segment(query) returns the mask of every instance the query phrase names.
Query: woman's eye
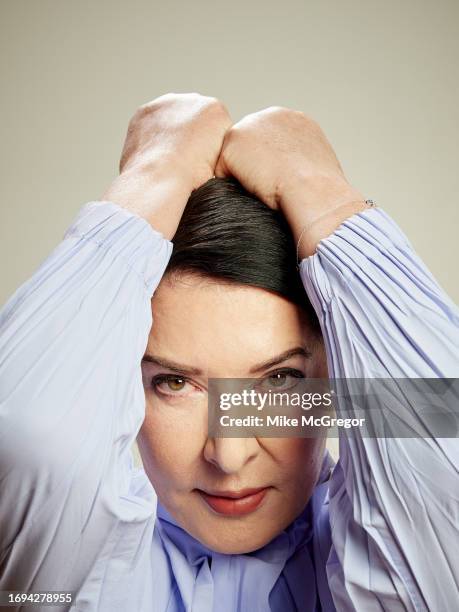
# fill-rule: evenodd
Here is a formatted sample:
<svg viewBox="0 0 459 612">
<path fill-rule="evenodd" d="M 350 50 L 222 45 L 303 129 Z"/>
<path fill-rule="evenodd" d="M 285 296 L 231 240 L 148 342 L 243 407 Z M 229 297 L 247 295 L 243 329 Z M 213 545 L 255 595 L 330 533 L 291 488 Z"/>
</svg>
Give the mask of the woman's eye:
<svg viewBox="0 0 459 612">
<path fill-rule="evenodd" d="M 270 383 L 274 386 L 284 386 L 287 378 L 287 375 L 283 373 L 276 373 L 278 374 L 271 375 L 269 378 Z"/>
<path fill-rule="evenodd" d="M 180 378 L 172 378 L 174 379 L 169 379 L 165 381 L 169 389 L 173 391 L 177 391 L 182 390 L 185 385 L 186 384 L 184 379 Z"/>
<path fill-rule="evenodd" d="M 258 387 L 265 390 L 269 389 L 280 390 L 285 390 L 293 388 L 298 382 L 298 380 L 304 378 L 304 374 L 300 371 L 291 369 L 282 371 L 274 372 L 268 376 L 262 379 Z"/>
<path fill-rule="evenodd" d="M 175 375 L 161 375 L 153 378 L 151 384 L 155 391 L 162 395 L 175 396 L 181 396 L 188 395 L 194 391 L 197 388 L 189 382 L 186 378 Z"/>
</svg>

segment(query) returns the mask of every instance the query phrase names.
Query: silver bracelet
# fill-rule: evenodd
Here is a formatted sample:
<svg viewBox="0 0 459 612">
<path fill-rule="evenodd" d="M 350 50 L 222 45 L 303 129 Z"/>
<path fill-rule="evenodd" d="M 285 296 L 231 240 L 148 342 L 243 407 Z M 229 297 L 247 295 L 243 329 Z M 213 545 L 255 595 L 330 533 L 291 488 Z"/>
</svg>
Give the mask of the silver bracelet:
<svg viewBox="0 0 459 612">
<path fill-rule="evenodd" d="M 298 240 L 296 250 L 297 269 L 300 270 L 299 250 L 301 239 L 307 229 L 308 229 L 315 223 L 329 214 L 329 210 L 327 212 L 320 216 L 311 223 L 306 226 L 301 230 Z M 344 206 L 348 205 L 352 203 L 361 202 L 367 205 L 369 208 L 376 207 L 375 201 L 371 199 L 365 199 L 367 200 L 362 200 L 348 201 L 338 206 L 333 210 L 336 210 Z"/>
</svg>

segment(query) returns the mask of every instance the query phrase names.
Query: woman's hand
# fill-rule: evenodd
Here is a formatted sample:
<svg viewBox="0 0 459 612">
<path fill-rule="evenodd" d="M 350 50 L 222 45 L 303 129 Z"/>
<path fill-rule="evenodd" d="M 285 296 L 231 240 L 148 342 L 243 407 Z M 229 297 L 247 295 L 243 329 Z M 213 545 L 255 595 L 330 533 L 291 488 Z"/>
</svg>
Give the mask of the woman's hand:
<svg viewBox="0 0 459 612">
<path fill-rule="evenodd" d="M 180 94 L 171 93 L 162 96 L 140 107 L 130 121 L 120 161 L 120 174 L 104 194 L 102 199 L 112 201 L 146 218 L 154 228 L 170 239 L 174 234 L 189 196 L 193 190 L 214 176 L 214 169 L 220 152 L 224 134 L 231 124 L 231 119 L 224 105 L 215 98 L 203 96 L 196 93 Z"/>
<path fill-rule="evenodd" d="M 227 131 L 216 169 L 216 177 L 234 176 L 244 187 L 271 207 L 281 210 L 289 222 L 296 241 L 303 228 L 308 227 L 301 238 L 300 253 L 302 257 L 312 254 L 320 239 L 327 236 L 349 216 L 362 208 L 362 204 L 354 202 L 364 200 L 362 194 L 350 185 L 331 146 L 319 125 L 301 112 L 279 107 L 271 107 L 259 112 L 248 115 Z M 339 206 L 346 202 L 347 206 Z"/>
</svg>

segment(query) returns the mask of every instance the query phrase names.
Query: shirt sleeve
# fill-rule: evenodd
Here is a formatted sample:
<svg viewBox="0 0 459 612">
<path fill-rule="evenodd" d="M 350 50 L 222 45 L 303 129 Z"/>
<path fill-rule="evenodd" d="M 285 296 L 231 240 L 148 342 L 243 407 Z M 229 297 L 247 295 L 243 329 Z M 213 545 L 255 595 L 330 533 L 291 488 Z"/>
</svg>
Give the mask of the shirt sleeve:
<svg viewBox="0 0 459 612">
<path fill-rule="evenodd" d="M 457 438 L 371 438 L 356 434 L 348 436 L 340 432 L 340 457 L 330 481 L 330 520 L 333 544 L 327 567 L 329 583 L 337 609 L 341 611 L 454 610 L 457 606 L 459 567 L 457 540 L 459 444 Z M 302 261 L 300 269 L 303 283 L 319 317 L 326 347 L 329 373 L 332 378 L 456 378 L 459 373 L 459 312 L 416 254 L 401 230 L 381 208 L 367 210 L 348 219 L 329 237 L 320 242 L 315 254 Z M 414 409 L 411 419 L 419 418 Z"/>
<path fill-rule="evenodd" d="M 137 527 L 139 533 L 151 519 L 154 508 L 142 497 L 137 498 L 128 491 L 133 471 L 131 448 L 144 417 L 145 403 L 141 372 L 141 363 L 152 321 L 150 300 L 170 258 L 173 245 L 141 218 L 110 202 L 91 202 L 82 208 L 61 242 L 30 279 L 16 291 L 0 312 L 0 590 L 44 591 L 55 590 L 77 591 L 98 558 L 109 555 L 110 540 L 119 525 L 125 522 Z"/>
</svg>

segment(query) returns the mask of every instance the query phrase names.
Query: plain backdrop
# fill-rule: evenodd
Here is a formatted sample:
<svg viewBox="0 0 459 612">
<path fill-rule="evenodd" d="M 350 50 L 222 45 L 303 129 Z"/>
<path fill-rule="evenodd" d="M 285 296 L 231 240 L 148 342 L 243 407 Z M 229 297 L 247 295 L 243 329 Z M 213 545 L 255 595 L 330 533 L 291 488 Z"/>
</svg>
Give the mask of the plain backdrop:
<svg viewBox="0 0 459 612">
<path fill-rule="evenodd" d="M 459 110 L 459 2 L 455 0 L 407 0 L 401 1 L 341 0 L 236 1 L 224 3 L 217 0 L 156 2 L 149 0 L 1 0 L 1 194 L 2 216 L 0 245 L 2 268 L 0 303 L 21 284 L 59 241 L 82 203 L 99 198 L 115 174 L 128 120 L 138 105 L 167 92 L 196 91 L 223 99 L 235 120 L 252 111 L 274 104 L 300 109 L 318 120 L 333 145 L 350 181 L 396 219 L 443 287 L 459 302 L 458 262 Z"/>
<path fill-rule="evenodd" d="M 308 0 L 182 1 L 160 3 L 146 0 L 1 0 L 1 202 L 2 210 L 0 303 L 6 300 L 58 243 L 82 203 L 99 198 L 115 174 L 128 120 L 137 106 L 164 93 L 194 91 L 222 98 L 235 120 L 250 112 L 272 105 L 282 105 L 304 111 L 320 123 L 336 151 L 349 180 L 395 218 L 442 285 L 459 302 L 458 262 L 459 112 L 459 2 L 455 0 L 315 0 Z M 336 443 L 329 444 L 336 457 Z"/>
</svg>

